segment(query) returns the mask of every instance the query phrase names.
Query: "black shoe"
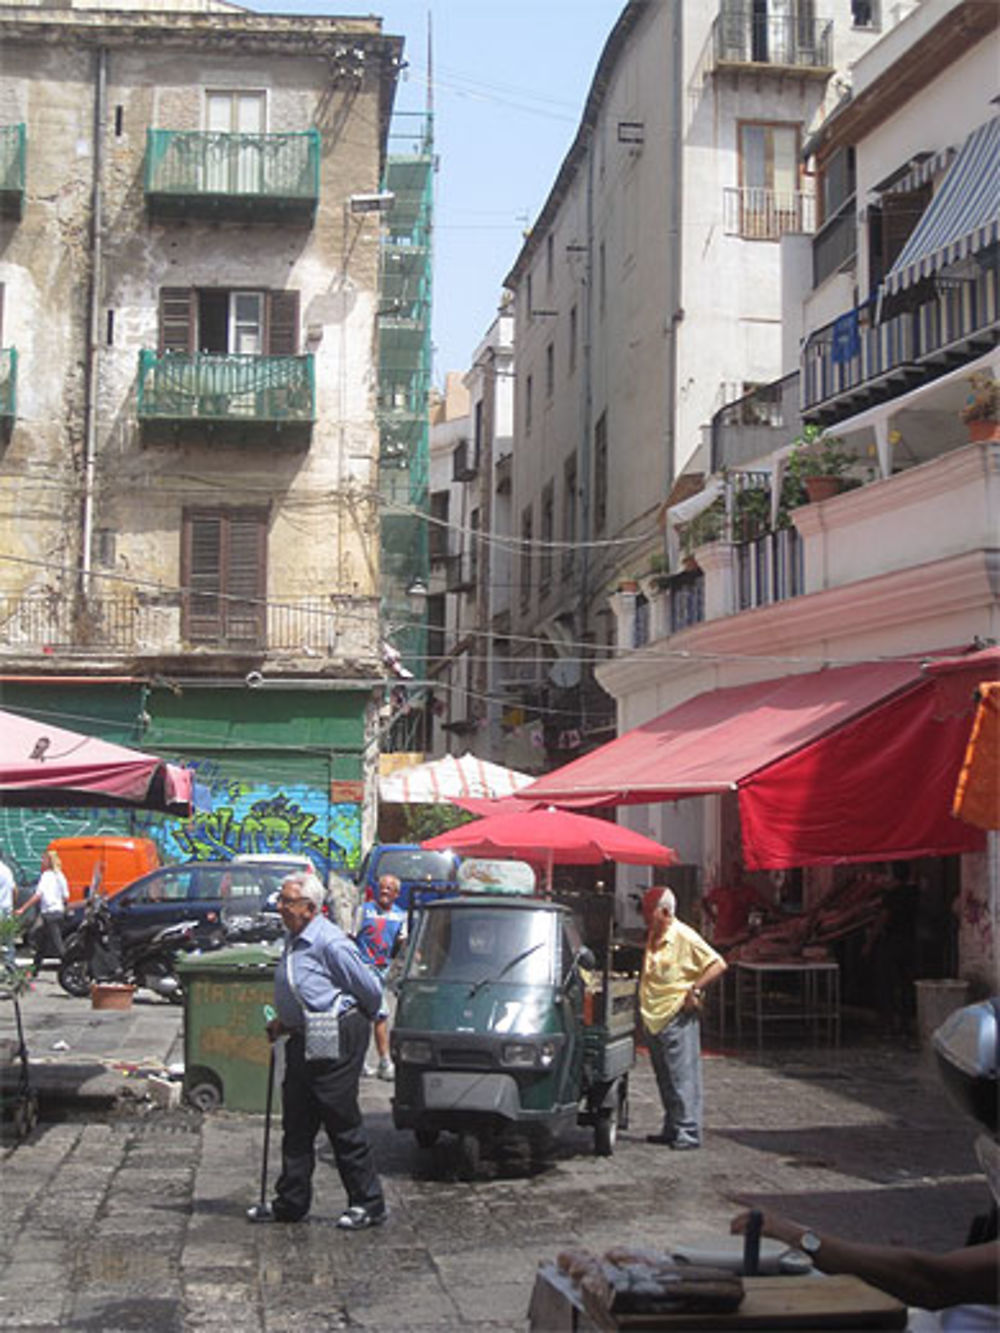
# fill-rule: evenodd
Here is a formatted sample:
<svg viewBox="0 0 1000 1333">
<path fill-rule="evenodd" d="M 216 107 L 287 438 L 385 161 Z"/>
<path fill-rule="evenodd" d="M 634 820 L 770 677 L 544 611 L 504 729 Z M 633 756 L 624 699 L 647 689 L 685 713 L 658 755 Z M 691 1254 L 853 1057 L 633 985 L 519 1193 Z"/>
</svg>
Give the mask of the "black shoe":
<svg viewBox="0 0 1000 1333">
<path fill-rule="evenodd" d="M 676 1151 L 686 1151 L 700 1149 L 701 1145 L 699 1142 L 688 1140 L 676 1140 L 670 1143 L 670 1147 Z"/>
<path fill-rule="evenodd" d="M 387 1219 L 387 1210 L 384 1202 L 366 1207 L 356 1205 L 348 1208 L 338 1219 L 336 1224 L 338 1228 L 348 1230 L 359 1230 L 382 1225 Z"/>
<path fill-rule="evenodd" d="M 673 1147 L 675 1146 L 675 1139 L 671 1136 L 661 1133 L 657 1134 L 650 1134 L 646 1135 L 645 1140 L 647 1143 Z"/>
</svg>

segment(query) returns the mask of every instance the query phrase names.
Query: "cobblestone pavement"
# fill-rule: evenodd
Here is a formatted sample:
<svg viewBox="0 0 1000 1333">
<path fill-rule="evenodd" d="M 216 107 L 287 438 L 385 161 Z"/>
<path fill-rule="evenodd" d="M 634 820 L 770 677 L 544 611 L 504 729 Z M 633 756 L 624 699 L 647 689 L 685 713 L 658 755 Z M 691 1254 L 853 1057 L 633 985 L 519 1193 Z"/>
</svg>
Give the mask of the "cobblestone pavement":
<svg viewBox="0 0 1000 1333">
<path fill-rule="evenodd" d="M 632 1078 L 632 1118 L 611 1159 L 594 1158 L 588 1131 L 571 1134 L 550 1166 L 536 1174 L 459 1181 L 447 1145 L 425 1152 L 391 1126 L 391 1084 L 365 1079 L 362 1096 L 392 1216 L 380 1230 L 346 1235 L 332 1225 L 344 1201 L 327 1149 L 321 1150 L 314 1213 L 309 1223 L 290 1227 L 252 1227 L 243 1211 L 258 1196 L 264 1117 L 158 1109 L 141 1099 L 141 1073 L 178 1057 L 179 1011 L 162 1004 L 136 1005 L 130 1014 L 95 1014 L 45 981 L 24 1005 L 37 1082 L 43 1090 L 43 1121 L 27 1142 L 2 1148 L 0 1246 L 0 1325 L 3 1329 L 247 1333 L 353 1328 L 454 1331 L 523 1329 L 536 1266 L 567 1246 L 705 1244 L 725 1238 L 738 1196 L 780 1208 L 807 1223 L 897 1242 L 945 1248 L 963 1243 L 970 1218 L 988 1203 L 972 1148 L 976 1127 L 956 1114 L 918 1052 L 851 1040 L 840 1049 L 706 1054 L 707 1142 L 702 1152 L 676 1154 L 643 1141 L 659 1125 L 658 1101 L 648 1061 L 642 1056 Z"/>
</svg>

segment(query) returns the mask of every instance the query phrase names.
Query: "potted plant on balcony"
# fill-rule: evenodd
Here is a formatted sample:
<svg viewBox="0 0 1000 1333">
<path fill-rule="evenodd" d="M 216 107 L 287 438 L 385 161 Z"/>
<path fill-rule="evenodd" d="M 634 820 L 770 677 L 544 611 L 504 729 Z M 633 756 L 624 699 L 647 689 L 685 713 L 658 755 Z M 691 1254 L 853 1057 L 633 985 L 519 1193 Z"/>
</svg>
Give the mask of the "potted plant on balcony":
<svg viewBox="0 0 1000 1333">
<path fill-rule="evenodd" d="M 808 424 L 794 443 L 794 448 L 787 465 L 788 472 L 800 482 L 805 491 L 809 502 L 818 502 L 837 494 L 844 488 L 844 479 L 851 466 L 856 462 L 856 455 L 844 447 L 843 437 L 826 434 L 821 426 Z"/>
<path fill-rule="evenodd" d="M 709 507 L 701 511 L 684 526 L 681 538 L 681 545 L 685 568 L 690 569 L 698 569 L 694 553 L 697 548 L 719 540 L 723 535 L 725 528 L 725 501 L 720 495 Z"/>
<path fill-rule="evenodd" d="M 1000 381 L 985 371 L 977 371 L 970 375 L 968 396 L 959 415 L 966 424 L 970 442 L 982 442 L 999 439 L 998 422 L 1000 415 Z"/>
</svg>

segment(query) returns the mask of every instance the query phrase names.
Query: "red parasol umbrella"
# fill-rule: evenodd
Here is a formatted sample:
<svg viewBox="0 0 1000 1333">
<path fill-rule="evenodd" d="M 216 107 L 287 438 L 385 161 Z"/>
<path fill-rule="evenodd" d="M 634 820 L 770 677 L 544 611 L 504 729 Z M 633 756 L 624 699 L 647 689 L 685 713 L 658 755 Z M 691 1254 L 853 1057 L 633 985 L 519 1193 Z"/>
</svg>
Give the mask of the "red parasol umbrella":
<svg viewBox="0 0 1000 1333">
<path fill-rule="evenodd" d="M 515 858 L 546 866 L 547 883 L 550 888 L 554 864 L 593 865 L 608 860 L 630 864 L 663 866 L 676 864 L 680 861 L 675 851 L 645 836 L 606 820 L 550 807 L 542 809 L 530 809 L 522 813 L 501 814 L 478 820 L 436 836 L 422 843 L 422 847 L 429 850 L 451 850 L 469 856 L 497 856 Z"/>
<path fill-rule="evenodd" d="M 180 815 L 190 814 L 192 798 L 192 772 L 155 756 L 0 709 L 0 804 L 36 807 L 95 806 L 122 806 L 149 809 Z"/>
</svg>

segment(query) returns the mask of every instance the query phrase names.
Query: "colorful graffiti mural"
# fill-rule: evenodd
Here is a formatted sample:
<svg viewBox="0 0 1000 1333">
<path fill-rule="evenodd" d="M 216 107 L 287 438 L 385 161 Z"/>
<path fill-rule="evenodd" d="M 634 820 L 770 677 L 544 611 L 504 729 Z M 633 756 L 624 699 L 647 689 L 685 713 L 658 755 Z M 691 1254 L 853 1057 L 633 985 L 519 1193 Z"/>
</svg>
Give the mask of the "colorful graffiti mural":
<svg viewBox="0 0 1000 1333">
<path fill-rule="evenodd" d="M 41 810 L 8 808 L 0 811 L 0 844 L 29 878 L 37 875 L 41 854 L 53 837 L 102 834 L 142 834 L 155 839 L 166 862 L 194 859 L 225 859 L 240 853 L 308 854 L 324 877 L 331 872 L 348 875 L 360 862 L 361 812 L 358 803 L 331 803 L 327 789 L 307 783 L 291 784 L 278 789 L 267 784 L 233 780 L 218 773 L 210 763 L 197 764 L 199 782 L 208 791 L 211 808 L 182 821 L 144 812 L 81 809 Z"/>
</svg>

